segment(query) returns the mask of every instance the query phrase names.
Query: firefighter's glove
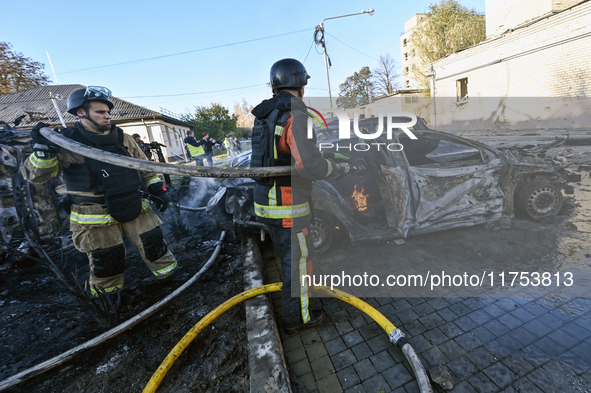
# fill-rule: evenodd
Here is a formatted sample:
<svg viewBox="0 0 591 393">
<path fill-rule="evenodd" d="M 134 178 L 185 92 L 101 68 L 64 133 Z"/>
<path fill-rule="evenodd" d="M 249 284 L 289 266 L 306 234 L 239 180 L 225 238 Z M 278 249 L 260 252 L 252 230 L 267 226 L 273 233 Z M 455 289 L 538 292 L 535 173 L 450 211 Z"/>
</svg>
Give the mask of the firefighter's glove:
<svg viewBox="0 0 591 393">
<path fill-rule="evenodd" d="M 170 199 L 167 192 L 164 182 L 158 182 L 148 186 L 148 192 L 154 196 L 152 200 L 156 206 L 156 207 L 160 212 L 164 212 L 168 207 L 170 203 Z"/>
<path fill-rule="evenodd" d="M 338 153 L 333 153 L 323 152 L 322 154 L 324 158 L 329 159 L 335 162 L 346 162 L 351 160 L 350 156 L 344 154 Z"/>
<path fill-rule="evenodd" d="M 43 136 L 40 132 L 41 128 L 49 127 L 50 125 L 43 122 L 40 122 L 32 128 L 31 133 L 31 138 L 35 144 L 33 149 L 36 151 L 45 151 L 49 153 L 59 153 L 60 147 L 56 145 Z"/>
</svg>

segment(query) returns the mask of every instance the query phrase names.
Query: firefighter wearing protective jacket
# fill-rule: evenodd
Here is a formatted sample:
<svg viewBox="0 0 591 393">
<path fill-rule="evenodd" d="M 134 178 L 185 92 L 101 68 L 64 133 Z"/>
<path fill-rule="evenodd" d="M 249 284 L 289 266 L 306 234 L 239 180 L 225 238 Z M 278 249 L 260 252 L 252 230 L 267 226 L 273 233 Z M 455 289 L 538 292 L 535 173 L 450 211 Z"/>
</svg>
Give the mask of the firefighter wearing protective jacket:
<svg viewBox="0 0 591 393">
<path fill-rule="evenodd" d="M 34 152 L 25 163 L 22 169 L 23 176 L 33 183 L 42 183 L 57 176 L 62 172 L 68 192 L 68 206 L 71 211 L 70 224 L 74 245 L 78 250 L 87 254 L 90 266 L 90 290 L 94 297 L 103 291 L 109 293 L 123 288 L 123 275 L 125 268 L 126 251 L 122 236 L 128 238 L 157 280 L 168 278 L 177 268 L 177 261 L 167 246 L 160 227 L 162 222 L 151 209 L 149 200 L 142 198 L 142 191 L 147 189 L 157 206 L 162 211 L 168 206 L 165 185 L 156 174 L 117 166 L 90 159 L 66 150 L 61 150 L 40 134 L 40 129 L 48 125 L 41 123 L 32 128 L 31 137 L 35 143 Z M 62 130 L 62 135 L 81 143 L 101 150 L 142 159 L 147 159 L 131 136 L 124 134 L 122 130 L 111 123 L 110 111 L 114 107 L 110 99 L 110 89 L 89 86 L 72 92 L 67 99 L 67 112 L 80 117 L 73 127 Z"/>
<path fill-rule="evenodd" d="M 321 311 L 313 311 L 310 306 L 310 290 L 307 281 L 301 282 L 301 275 L 312 275 L 312 262 L 314 255 L 313 243 L 309 231 L 311 220 L 311 197 L 312 181 L 327 178 L 333 173 L 335 166 L 333 162 L 323 157 L 316 147 L 316 139 L 307 139 L 307 111 L 303 101 L 304 87 L 310 77 L 302 63 L 294 59 L 283 59 L 273 65 L 270 72 L 270 79 L 274 97 L 262 102 L 251 111 L 256 118 L 252 138 L 251 167 L 293 166 L 297 172 L 291 176 L 258 179 L 254 189 L 255 212 L 258 220 L 267 224 L 271 238 L 282 263 L 283 282 L 282 297 L 282 310 L 285 327 L 285 331 L 289 334 L 320 324 L 326 315 Z M 297 295 L 292 298 L 292 287 L 294 291 Z"/>
</svg>

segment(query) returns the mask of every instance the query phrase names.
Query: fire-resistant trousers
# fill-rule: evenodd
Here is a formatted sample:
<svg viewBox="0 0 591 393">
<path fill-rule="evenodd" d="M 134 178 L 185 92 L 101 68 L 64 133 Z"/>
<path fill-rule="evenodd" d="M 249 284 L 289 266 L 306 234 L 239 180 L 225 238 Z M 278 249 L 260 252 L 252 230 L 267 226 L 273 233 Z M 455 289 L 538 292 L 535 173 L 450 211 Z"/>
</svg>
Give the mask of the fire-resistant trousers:
<svg viewBox="0 0 591 393">
<path fill-rule="evenodd" d="M 306 323 L 312 319 L 311 296 L 312 287 L 308 286 L 308 280 L 302 280 L 302 276 L 308 275 L 312 278 L 313 270 L 313 264 L 312 259 L 314 255 L 313 241 L 307 228 L 298 231 L 291 228 L 285 228 L 278 226 L 268 225 L 268 230 L 277 253 L 281 260 L 282 268 L 283 285 L 282 290 L 282 312 L 284 323 L 289 326 Z"/>
<path fill-rule="evenodd" d="M 123 275 L 125 268 L 126 249 L 123 240 L 123 235 L 127 238 L 157 279 L 163 279 L 170 275 L 177 267 L 177 261 L 167 246 L 160 229 L 161 221 L 155 213 L 151 210 L 149 202 L 143 200 L 143 210 L 137 218 L 129 222 L 121 223 L 115 220 L 109 215 L 105 206 L 98 204 L 76 204 L 71 207 L 70 225 L 74 244 L 76 249 L 87 254 L 90 266 L 90 277 L 89 281 L 91 293 L 96 296 L 96 287 L 102 287 L 107 293 L 123 287 Z"/>
</svg>

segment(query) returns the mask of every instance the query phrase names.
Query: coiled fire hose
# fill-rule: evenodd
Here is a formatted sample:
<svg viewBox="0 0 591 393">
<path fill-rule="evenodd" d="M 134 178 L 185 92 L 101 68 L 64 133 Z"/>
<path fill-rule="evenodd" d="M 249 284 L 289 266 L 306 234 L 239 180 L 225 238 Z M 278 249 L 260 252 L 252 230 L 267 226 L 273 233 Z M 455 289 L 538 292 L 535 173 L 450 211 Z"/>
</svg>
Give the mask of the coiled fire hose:
<svg viewBox="0 0 591 393">
<path fill-rule="evenodd" d="M 145 387 L 142 393 L 154 393 L 157 389 L 168 371 L 196 336 L 224 312 L 243 301 L 262 294 L 280 291 L 283 283 L 273 283 L 248 290 L 237 295 L 223 303 L 204 317 L 192 328 L 183 337 L 169 353 L 152 376 Z M 388 335 L 390 341 L 400 348 L 413 369 L 421 393 L 432 393 L 433 391 L 427 374 L 415 351 L 406 340 L 404 334 L 389 321 L 386 317 L 373 307 L 360 299 L 340 290 L 321 286 L 313 288 L 316 292 L 334 297 L 350 304 L 364 312 L 377 322 Z"/>
</svg>

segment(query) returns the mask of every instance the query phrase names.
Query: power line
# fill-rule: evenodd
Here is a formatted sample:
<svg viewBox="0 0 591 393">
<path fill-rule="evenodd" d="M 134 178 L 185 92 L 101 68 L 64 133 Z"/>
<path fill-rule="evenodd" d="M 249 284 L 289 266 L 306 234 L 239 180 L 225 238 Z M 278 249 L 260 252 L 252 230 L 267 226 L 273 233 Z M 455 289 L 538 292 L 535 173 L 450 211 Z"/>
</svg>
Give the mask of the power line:
<svg viewBox="0 0 591 393">
<path fill-rule="evenodd" d="M 312 41 L 314 40 L 313 36 L 307 45 L 306 44 L 306 47 L 304 47 L 307 48 L 309 44 L 311 49 Z M 304 53 L 310 53 L 309 52 L 309 50 L 306 52 L 306 50 L 305 48 L 304 50 L 304 51 L 299 58 L 300 60 L 304 55 Z M 306 61 L 304 60 L 302 63 L 303 63 Z M 307 56 L 306 57 L 307 59 Z"/>
<path fill-rule="evenodd" d="M 190 93 L 171 94 L 163 95 L 138 96 L 134 96 L 118 97 L 119 98 L 129 99 L 130 98 L 147 98 L 164 97 L 181 96 L 196 95 L 214 93 L 231 91 L 250 88 L 255 87 L 264 86 L 267 84 L 265 83 L 261 84 L 247 86 L 234 88 L 221 90 L 210 91 Z"/>
<path fill-rule="evenodd" d="M 345 43 L 329 33 L 325 33 L 328 35 L 344 45 L 353 50 L 369 58 L 374 60 L 379 61 L 379 59 L 377 59 L 362 52 L 356 49 Z"/>
<path fill-rule="evenodd" d="M 263 40 L 304 32 L 311 29 L 301 29 L 303 30 L 294 31 L 275 35 L 237 42 L 225 44 L 193 50 L 171 54 L 158 56 L 136 60 L 99 66 L 76 70 L 68 71 L 61 73 L 62 75 L 69 74 L 86 71 L 106 68 L 119 66 L 131 64 L 165 58 L 183 55 L 187 54 L 215 49 L 248 43 Z"/>
<path fill-rule="evenodd" d="M 307 53 L 305 58 L 302 63 L 305 64 L 306 61 L 309 55 L 311 50 L 314 45 L 314 38 L 312 38 L 312 43 L 311 41 L 310 46 Z"/>
</svg>

